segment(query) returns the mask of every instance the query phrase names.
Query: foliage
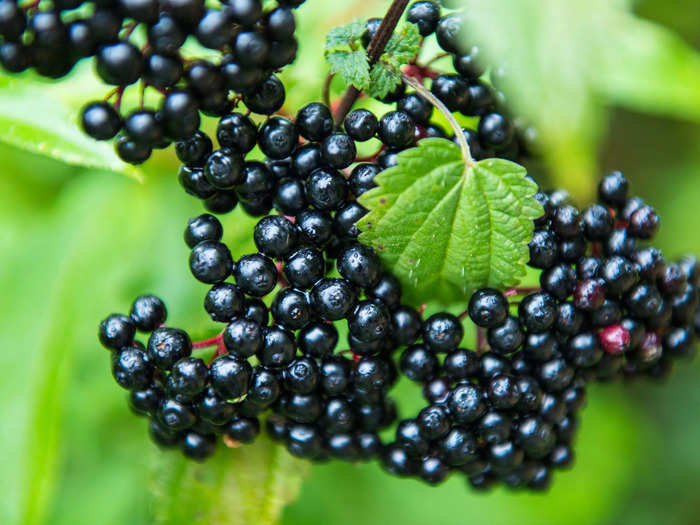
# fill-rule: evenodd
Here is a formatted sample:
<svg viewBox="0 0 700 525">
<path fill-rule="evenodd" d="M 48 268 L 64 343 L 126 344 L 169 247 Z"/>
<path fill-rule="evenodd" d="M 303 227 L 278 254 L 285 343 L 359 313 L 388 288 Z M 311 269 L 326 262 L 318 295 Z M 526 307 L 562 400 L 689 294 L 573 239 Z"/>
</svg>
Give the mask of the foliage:
<svg viewBox="0 0 700 525">
<path fill-rule="evenodd" d="M 591 197 L 597 176 L 596 153 L 605 134 L 607 105 L 614 104 L 638 111 L 670 116 L 700 122 L 700 54 L 667 28 L 636 16 L 631 11 L 633 4 L 624 0 L 564 1 L 554 0 L 495 0 L 484 9 L 482 1 L 464 0 L 469 39 L 481 44 L 491 63 L 502 63 L 509 74 L 504 81 L 507 95 L 517 113 L 523 115 L 537 127 L 541 142 L 541 148 L 557 184 L 567 184 L 572 192 L 585 198 Z"/>
<path fill-rule="evenodd" d="M 330 69 L 330 73 L 339 75 L 347 85 L 351 85 L 375 98 L 382 98 L 395 89 L 401 82 L 400 67 L 411 62 L 418 53 L 421 40 L 416 24 L 406 23 L 392 35 L 377 63 L 370 67 L 366 51 L 362 45 L 362 37 L 365 27 L 363 22 L 355 21 L 350 23 L 332 28 L 326 37 L 325 56 Z"/>
<path fill-rule="evenodd" d="M 533 197 L 537 190 L 536 184 L 526 178 L 524 168 L 505 160 L 491 159 L 465 166 L 458 146 L 446 139 L 424 139 L 417 146 L 399 154 L 398 165 L 380 173 L 375 180 L 378 186 L 361 196 L 360 202 L 371 211 L 357 223 L 362 231 L 361 240 L 375 247 L 385 263 L 407 285 L 407 290 L 419 303 L 425 300 L 424 291 L 429 288 L 433 299 L 449 302 L 464 301 L 469 291 L 486 286 L 502 289 L 517 284 L 525 274 L 525 265 L 529 258 L 528 244 L 534 228 L 533 219 L 543 214 L 542 208 Z"/>
</svg>

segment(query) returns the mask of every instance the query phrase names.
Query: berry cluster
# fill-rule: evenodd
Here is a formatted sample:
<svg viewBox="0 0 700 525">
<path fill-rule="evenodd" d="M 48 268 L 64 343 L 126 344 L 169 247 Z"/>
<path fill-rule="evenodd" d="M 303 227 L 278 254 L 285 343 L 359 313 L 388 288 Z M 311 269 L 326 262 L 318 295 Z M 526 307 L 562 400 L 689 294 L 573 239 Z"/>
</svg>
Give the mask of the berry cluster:
<svg viewBox="0 0 700 525">
<path fill-rule="evenodd" d="M 252 33 L 273 43 L 291 40 L 294 26 L 282 39 L 273 29 L 274 12 L 290 15 L 289 2 L 247 23 L 236 17 L 235 41 L 222 44 L 237 66 L 214 65 L 218 75 L 258 69 L 254 91 L 222 83 L 240 94 L 250 113 L 233 112 L 233 101 L 207 110 L 196 82 L 211 68 L 196 60 L 183 69 L 186 88 L 168 91 L 178 122 L 167 132 L 168 111 L 150 112 L 151 121 L 167 127 L 160 137 L 176 141 L 180 184 L 215 214 L 229 213 L 240 202 L 247 213 L 260 218 L 252 233 L 257 253 L 231 254 L 219 219 L 207 213 L 189 220 L 185 233 L 192 276 L 209 286 L 203 309 L 225 328 L 213 339 L 193 343 L 185 331 L 167 326 L 164 302 L 154 296 L 137 297 L 128 316 L 112 314 L 100 325 L 100 341 L 111 351 L 113 378 L 129 392 L 133 410 L 150 418 L 151 437 L 161 446 L 179 446 L 187 456 L 200 461 L 213 454 L 220 434 L 228 447 L 254 441 L 264 420 L 268 433 L 295 455 L 317 461 L 334 458 L 352 461 L 376 459 L 393 475 L 418 477 L 435 485 L 454 472 L 465 475 L 473 487 L 486 489 L 499 482 L 513 488 L 540 490 L 548 487 L 554 470 L 572 465 L 578 418 L 589 381 L 664 375 L 675 358 L 690 355 L 700 323 L 698 300 L 700 269 L 694 257 L 669 264 L 657 249 L 641 245 L 658 230 L 658 215 L 639 198 L 628 198 L 626 179 L 615 172 L 600 182 L 600 203 L 579 211 L 562 190 L 536 195 L 546 214 L 535 221 L 529 265 L 542 271 L 538 289 L 476 290 L 462 315 L 440 312 L 429 315 L 403 303 L 400 281 L 382 267 L 376 252 L 358 241 L 357 221 L 367 212 L 355 199 L 373 187 L 376 174 L 396 164 L 397 154 L 425 137 L 449 137 L 433 120 L 433 105 L 418 92 L 407 92 L 403 84 L 382 101 L 396 106 L 379 117 L 364 108 L 334 118 L 329 104 L 309 103 L 293 119 L 275 115 L 257 125 L 249 114 L 273 115 L 284 104 L 284 87 L 265 58 L 246 62 L 236 45 Z M 442 13 L 436 2 L 417 1 L 406 15 L 425 38 L 433 33 L 455 69 L 448 74 L 414 61 L 403 72 L 422 82 L 431 78 L 430 90 L 449 111 L 480 118 L 475 129 L 462 129 L 475 159 L 495 156 L 519 160 L 530 155 L 533 132 L 518 128 L 507 112 L 498 85 L 504 71 L 492 67 L 486 83 L 478 48 L 460 44 L 461 16 Z M 389 395 L 401 375 L 421 386 L 426 406 L 415 415 L 398 421 L 400 409 Z M 121 143 L 134 145 L 149 119 L 129 117 Z M 215 142 L 199 129 L 199 109 L 219 118 Z M 357 142 L 380 141 L 376 155 L 358 158 Z M 463 323 L 468 316 L 477 327 L 474 346 L 465 341 Z M 382 21 L 368 20 L 363 43 L 368 48 Z M 146 346 L 135 340 L 136 330 L 150 334 Z M 265 157 L 264 162 L 248 158 L 256 145 Z M 231 0 L 227 8 L 256 2 Z M 253 44 L 246 55 L 256 56 Z"/>
<path fill-rule="evenodd" d="M 552 470 L 571 466 L 579 410 L 584 406 L 587 382 L 647 374 L 657 378 L 667 371 L 673 358 L 690 355 L 697 325 L 700 272 L 694 257 L 667 264 L 657 249 L 635 246 L 635 239 L 650 239 L 658 225 L 658 216 L 638 198 L 627 199 L 625 178 L 615 172 L 601 181 L 601 202 L 581 212 L 568 203 L 563 191 L 537 195 L 545 209 L 531 244 L 531 266 L 542 269 L 540 290 L 477 290 L 462 317 L 441 311 L 423 320 L 421 313 L 401 303 L 401 286 L 392 275 L 382 270 L 377 254 L 348 235 L 334 235 L 334 220 L 326 209 L 308 206 L 294 217 L 271 215 L 259 220 L 253 235 L 259 252 L 235 259 L 223 241 L 223 227 L 214 216 L 205 214 L 190 220 L 184 236 L 191 250 L 190 267 L 196 279 L 211 285 L 203 306 L 213 320 L 227 324 L 221 335 L 206 343 L 218 346 L 210 365 L 190 355 L 194 346 L 184 332 L 171 328 L 155 328 L 146 348 L 132 341 L 135 329 L 152 330 L 166 319 L 163 304 L 152 296 L 136 299 L 130 317 L 111 315 L 101 326 L 101 341 L 114 351 L 113 372 L 118 384 L 131 390 L 134 409 L 150 414 L 153 438 L 161 445 L 180 445 L 188 456 L 201 459 L 213 453 L 217 434 L 224 434 L 227 444 L 251 442 L 260 429 L 259 416 L 268 410 L 267 431 L 296 455 L 318 461 L 330 457 L 353 461 L 378 458 L 390 474 L 418 477 L 435 485 L 454 472 L 465 474 L 474 488 L 486 489 L 499 481 L 512 488 L 545 489 L 550 483 Z M 414 417 L 399 422 L 392 442 L 382 442 L 378 432 L 394 423 L 398 411 L 388 394 L 399 373 L 421 385 L 428 405 Z M 478 328 L 476 351 L 463 348 L 462 318 L 468 315 Z M 348 323 L 348 350 L 339 351 L 338 322 Z M 327 277 L 334 261 L 340 278 Z M 261 299 L 270 296 L 269 309 Z"/>
<path fill-rule="evenodd" d="M 212 138 L 199 131 L 186 140 L 176 142 L 176 151 L 183 164 L 179 172 L 180 183 L 188 193 L 203 200 L 207 210 L 213 213 L 228 213 L 240 201 L 249 215 L 260 216 L 269 213 L 273 206 L 282 214 L 294 216 L 311 203 L 316 209 L 335 210 L 345 206 L 338 216 L 344 218 L 346 231 L 364 214 L 361 207 L 353 201 L 347 190 L 357 196 L 374 186 L 373 178 L 380 171 L 396 165 L 398 153 L 415 145 L 418 140 L 429 137 L 449 138 L 448 132 L 433 121 L 434 106 L 417 92 L 407 92 L 403 83 L 381 101 L 396 107 L 379 118 L 367 109 L 353 109 L 336 127 L 330 107 L 314 101 L 300 109 L 294 121 L 274 115 L 259 125 L 243 113 L 235 112 L 220 118 L 216 133 L 219 148 L 214 151 Z M 485 70 L 477 45 L 465 50 L 461 42 L 462 18 L 457 13 L 440 17 L 440 7 L 436 2 L 420 1 L 413 4 L 407 13 L 407 21 L 417 24 L 423 37 L 435 33 L 439 44 L 451 58 L 455 73 L 443 74 L 426 65 L 412 63 L 405 68 L 405 73 L 420 80 L 431 79 L 431 91 L 451 111 L 479 118 L 477 129 L 462 129 L 475 159 L 494 157 L 522 160 L 531 154 L 534 132 L 529 128 L 517 128 L 507 114 L 504 94 L 482 79 Z M 244 100 L 254 113 L 271 114 L 278 110 L 284 101 L 284 89 L 281 83 L 270 80 L 267 89 L 258 93 L 256 101 Z M 378 139 L 381 145 L 375 155 L 365 158 L 357 157 L 357 143 Z M 368 20 L 363 42 L 367 47 L 382 20 L 377 18 Z M 246 156 L 257 145 L 267 158 L 264 162 L 246 161 Z M 356 164 L 348 177 L 349 189 L 340 171 Z M 492 82 L 497 79 L 496 69 L 491 71 Z"/>
<path fill-rule="evenodd" d="M 568 202 L 564 192 L 537 195 L 545 209 L 545 215 L 536 222 L 536 230 L 530 246 L 530 265 L 542 270 L 540 281 L 544 295 L 539 304 L 532 301 L 522 303 L 520 317 L 525 327 L 545 308 L 556 312 L 554 324 L 541 322 L 542 331 L 561 335 L 565 343 L 561 349 L 572 365 L 587 369 L 598 378 L 612 378 L 620 374 L 629 377 L 645 374 L 656 376 L 666 374 L 674 358 L 692 354 L 694 331 L 693 322 L 697 307 L 700 270 L 695 257 L 685 257 L 675 262 L 666 261 L 659 249 L 642 244 L 654 236 L 659 226 L 659 218 L 654 209 L 638 197 L 628 198 L 628 181 L 617 171 L 602 179 L 599 188 L 599 202 L 581 211 Z"/>
<path fill-rule="evenodd" d="M 265 12 L 261 0 L 230 0 L 223 3 L 205 4 L 204 0 L 109 0 L 92 3 L 79 0 L 50 1 L 50 7 L 38 0 L 23 8 L 14 0 L 0 0 L 0 64 L 9 72 L 21 72 L 31 66 L 41 75 L 53 78 L 65 76 L 79 60 L 93 56 L 97 74 L 107 84 L 116 86 L 106 100 L 91 102 L 83 108 L 81 117 L 83 130 L 96 140 L 109 140 L 120 134 L 116 142 L 117 152 L 124 161 L 138 165 L 148 159 L 153 149 L 163 148 L 175 141 L 190 138 L 200 126 L 200 115 L 226 116 L 242 99 L 252 112 L 272 113 L 281 107 L 285 92 L 273 72 L 294 61 L 297 51 L 294 10 L 304 0 L 280 0 L 277 7 Z M 122 117 L 121 104 L 125 88 L 137 82 L 141 82 L 141 104 Z M 200 45 L 220 52 L 220 60 L 214 61 L 187 55 L 184 46 L 189 38 Z M 148 87 L 162 94 L 158 109 L 144 107 L 144 90 Z M 274 106 L 260 102 L 260 98 L 269 98 L 271 90 L 276 93 Z M 142 33 L 147 38 L 140 48 L 134 42 Z"/>
</svg>

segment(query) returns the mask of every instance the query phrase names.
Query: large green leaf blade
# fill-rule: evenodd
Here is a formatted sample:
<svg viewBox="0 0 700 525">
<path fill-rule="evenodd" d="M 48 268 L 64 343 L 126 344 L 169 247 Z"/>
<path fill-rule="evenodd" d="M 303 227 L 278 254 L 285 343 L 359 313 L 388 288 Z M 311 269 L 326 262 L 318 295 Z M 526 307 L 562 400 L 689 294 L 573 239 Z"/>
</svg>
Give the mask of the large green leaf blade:
<svg viewBox="0 0 700 525">
<path fill-rule="evenodd" d="M 528 259 L 528 247 L 534 228 L 533 219 L 541 215 L 542 209 L 534 198 L 537 188 L 536 184 L 527 178 L 525 169 L 509 161 L 490 159 L 465 167 L 458 146 L 444 139 L 425 139 L 416 146 L 399 154 L 398 165 L 379 174 L 376 179 L 378 186 L 361 196 L 360 202 L 371 211 L 358 222 L 362 240 L 376 248 L 386 265 L 392 269 L 406 285 L 409 296 L 418 297 L 418 290 L 430 290 L 432 299 L 447 301 L 458 300 L 472 289 L 487 286 L 502 288 L 516 284 L 525 274 L 525 265 Z"/>
<path fill-rule="evenodd" d="M 116 154 L 112 143 L 95 141 L 83 133 L 78 124 L 79 108 L 64 97 L 58 95 L 61 90 L 20 78 L 5 81 L 0 88 L 0 128 L 4 131 L 0 136 L 0 140 L 15 147 L 53 158 L 72 165 L 119 172 L 141 179 L 140 170 L 121 161 Z"/>
<path fill-rule="evenodd" d="M 183 523 L 209 525 L 270 525 L 278 522 L 283 507 L 297 497 L 302 481 L 309 469 L 308 463 L 293 457 L 282 447 L 261 437 L 255 444 L 232 450 L 221 446 L 213 458 L 201 464 L 185 459 L 181 455 L 167 454 L 159 458 L 154 484 L 156 524 L 178 525 Z"/>
<path fill-rule="evenodd" d="M 503 66 L 509 74 L 498 83 L 498 88 L 506 93 L 509 109 L 536 127 L 539 138 L 539 150 L 550 171 L 554 185 L 563 185 L 580 200 L 592 199 L 599 168 L 597 163 L 598 149 L 606 132 L 608 107 L 614 104 L 645 112 L 672 116 L 699 121 L 700 115 L 700 53 L 663 26 L 645 20 L 632 13 L 634 3 L 626 0 L 520 0 L 493 0 L 486 6 L 475 0 L 464 0 L 467 45 L 478 44 L 490 64 Z"/>
<path fill-rule="evenodd" d="M 591 66 L 590 80 L 597 90 L 619 105 L 638 110 L 663 114 L 696 121 L 700 119 L 700 53 L 671 31 L 657 24 L 624 14 L 616 14 L 608 25 L 617 29 L 609 33 L 613 40 L 610 45 L 614 52 L 601 54 L 602 60 Z"/>
</svg>

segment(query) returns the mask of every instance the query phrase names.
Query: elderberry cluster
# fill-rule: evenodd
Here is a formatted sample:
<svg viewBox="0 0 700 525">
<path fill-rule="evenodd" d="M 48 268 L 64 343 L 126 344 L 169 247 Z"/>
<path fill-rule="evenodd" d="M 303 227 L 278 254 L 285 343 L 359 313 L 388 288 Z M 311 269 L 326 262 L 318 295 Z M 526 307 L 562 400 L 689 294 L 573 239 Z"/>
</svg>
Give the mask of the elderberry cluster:
<svg viewBox="0 0 700 525">
<path fill-rule="evenodd" d="M 448 137 L 432 120 L 433 106 L 417 92 L 407 92 L 403 84 L 383 100 L 397 106 L 379 117 L 366 109 L 354 109 L 337 125 L 327 105 L 314 102 L 301 107 L 294 120 L 272 115 L 258 125 L 249 115 L 221 107 L 215 141 L 194 126 L 176 141 L 180 184 L 215 214 L 229 213 L 240 202 L 247 213 L 260 218 L 252 233 L 257 253 L 233 254 L 224 241 L 224 229 L 216 217 L 207 213 L 189 220 L 185 232 L 191 275 L 208 286 L 203 310 L 224 329 L 211 340 L 193 343 L 185 331 L 165 326 L 166 310 L 161 300 L 152 296 L 137 297 L 128 316 L 112 314 L 100 325 L 100 340 L 112 353 L 112 372 L 118 384 L 129 390 L 133 410 L 149 417 L 152 438 L 163 447 L 179 446 L 187 457 L 202 460 L 214 453 L 219 435 L 228 447 L 255 441 L 264 420 L 268 434 L 295 455 L 319 462 L 333 458 L 351 461 L 378 460 L 389 473 L 438 485 L 452 473 L 465 476 L 473 488 L 486 489 L 500 483 L 512 488 L 542 490 L 549 486 L 553 471 L 572 465 L 578 420 L 590 381 L 666 375 L 674 359 L 692 355 L 695 336 L 700 332 L 700 269 L 695 257 L 667 263 L 659 250 L 644 245 L 657 231 L 660 220 L 651 206 L 628 194 L 628 183 L 618 171 L 601 180 L 599 202 L 579 211 L 562 191 L 536 194 L 546 213 L 535 221 L 529 265 L 541 271 L 539 289 L 475 290 L 463 315 L 441 312 L 428 315 L 403 303 L 400 281 L 383 267 L 375 250 L 360 243 L 357 222 L 367 212 L 356 199 L 374 186 L 376 174 L 397 164 L 397 154 L 425 137 Z M 504 99 L 497 87 L 502 70 L 492 67 L 487 84 L 477 47 L 465 48 L 460 44 L 461 16 L 443 15 L 437 2 L 417 1 L 406 15 L 425 38 L 434 33 L 441 48 L 450 56 L 456 73 L 440 73 L 427 65 L 409 64 L 404 72 L 421 80 L 432 79 L 431 91 L 450 111 L 480 118 L 477 128 L 463 130 L 474 158 L 528 156 L 531 130 L 519 129 L 503 107 Z M 243 101 L 254 114 L 273 115 L 284 103 L 284 86 L 271 74 L 254 92 L 243 91 Z M 417 414 L 404 415 L 389 394 L 401 376 L 420 385 L 426 404 Z M 380 150 L 370 158 L 358 159 L 357 143 L 379 138 Z M 477 327 L 474 345 L 464 339 L 463 320 L 468 316 Z M 368 46 L 381 20 L 368 20 L 363 44 Z M 266 158 L 262 162 L 247 158 L 256 145 Z M 135 340 L 136 330 L 150 333 L 146 346 Z M 255 22 L 260 32 L 276 10 Z"/>
<path fill-rule="evenodd" d="M 205 4 L 204 0 L 102 0 L 96 3 L 79 0 L 37 1 L 23 8 L 14 0 L 0 0 L 0 63 L 4 69 L 16 73 L 32 67 L 41 75 L 53 78 L 65 76 L 79 60 L 93 56 L 97 74 L 105 83 L 116 87 L 111 96 L 117 98 L 113 104 L 107 100 L 91 102 L 83 108 L 81 118 L 83 130 L 95 140 L 110 140 L 121 132 L 116 141 L 117 154 L 126 162 L 138 164 L 149 158 L 152 150 L 167 147 L 171 142 L 190 138 L 200 127 L 200 114 L 219 116 L 227 115 L 241 98 L 251 111 L 266 114 L 279 110 L 284 99 L 284 88 L 273 73 L 296 58 L 295 19 L 293 11 L 303 0 L 279 0 L 276 8 L 264 12 L 261 0 L 230 0 L 220 3 Z M 124 116 L 121 111 L 121 101 L 126 87 L 141 81 L 141 105 Z M 221 54 L 217 61 L 187 55 L 184 47 L 188 39 Z M 143 92 L 148 86 L 162 94 L 158 109 L 144 107 Z M 139 48 L 134 42 L 142 32 L 146 43 Z"/>
<path fill-rule="evenodd" d="M 316 461 L 337 458 L 350 461 L 378 459 L 388 472 L 437 484 L 454 472 L 465 475 L 473 487 L 485 490 L 499 481 L 512 488 L 543 489 L 550 484 L 552 471 L 572 465 L 578 418 L 589 381 L 648 374 L 656 378 L 668 369 L 672 358 L 690 355 L 698 322 L 698 261 L 689 257 L 667 264 L 657 250 L 635 244 L 651 237 L 658 227 L 658 216 L 639 198 L 627 198 L 627 181 L 617 172 L 600 182 L 601 202 L 580 212 L 567 202 L 564 192 L 539 193 L 546 214 L 536 221 L 530 265 L 542 269 L 540 291 L 480 289 L 473 294 L 466 312 L 481 334 L 475 351 L 463 347 L 462 319 L 443 311 L 424 319 L 418 311 L 401 303 L 401 286 L 396 278 L 382 269 L 377 254 L 350 235 L 338 235 L 334 223 L 339 212 L 309 203 L 295 216 L 271 215 L 261 218 L 252 233 L 258 252 L 234 258 L 223 240 L 223 226 L 208 213 L 190 220 L 185 232 L 192 275 L 211 286 L 203 305 L 213 321 L 226 324 L 210 364 L 191 356 L 193 345 L 184 331 L 159 325 L 166 319 L 163 303 L 151 296 L 136 299 L 129 317 L 112 315 L 103 322 L 99 338 L 113 352 L 113 375 L 120 385 L 131 390 L 131 406 L 151 417 L 151 435 L 160 446 L 179 445 L 187 456 L 201 460 L 213 453 L 220 434 L 228 445 L 252 442 L 260 430 L 260 417 L 267 414 L 266 427 L 272 438 L 285 444 L 290 453 Z M 396 421 L 398 410 L 388 394 L 400 374 L 422 385 L 427 405 L 415 416 L 398 422 L 393 441 L 383 442 L 378 432 Z M 133 340 L 135 330 L 154 330 L 145 348 Z M 339 350 L 338 322 L 347 323 L 347 350 Z M 334 264 L 340 277 L 328 276 Z"/>
</svg>

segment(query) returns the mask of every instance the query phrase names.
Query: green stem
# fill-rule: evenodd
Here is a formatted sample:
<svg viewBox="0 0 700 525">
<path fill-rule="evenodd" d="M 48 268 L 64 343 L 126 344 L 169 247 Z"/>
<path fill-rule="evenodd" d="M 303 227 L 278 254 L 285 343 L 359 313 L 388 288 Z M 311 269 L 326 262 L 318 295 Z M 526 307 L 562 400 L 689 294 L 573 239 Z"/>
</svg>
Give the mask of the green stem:
<svg viewBox="0 0 700 525">
<path fill-rule="evenodd" d="M 434 95 L 419 82 L 415 79 L 404 74 L 402 76 L 404 83 L 416 90 L 421 96 L 429 101 L 447 120 L 454 132 L 464 160 L 466 167 L 472 166 L 476 162 L 471 155 L 470 149 L 461 127 L 447 107 Z"/>
</svg>

